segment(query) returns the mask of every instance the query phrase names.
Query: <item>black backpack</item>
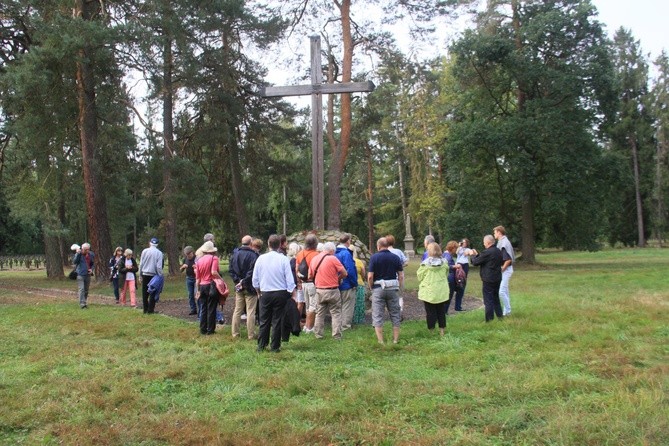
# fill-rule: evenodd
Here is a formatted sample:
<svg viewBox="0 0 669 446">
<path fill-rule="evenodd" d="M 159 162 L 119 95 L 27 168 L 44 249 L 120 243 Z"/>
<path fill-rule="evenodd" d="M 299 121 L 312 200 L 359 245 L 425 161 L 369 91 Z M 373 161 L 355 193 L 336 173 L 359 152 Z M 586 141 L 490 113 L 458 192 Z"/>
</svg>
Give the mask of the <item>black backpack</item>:
<svg viewBox="0 0 669 446">
<path fill-rule="evenodd" d="M 297 268 L 298 273 L 298 277 L 303 280 L 306 280 L 308 277 L 309 265 L 307 261 L 307 256 L 305 255 L 299 264 Z"/>
</svg>

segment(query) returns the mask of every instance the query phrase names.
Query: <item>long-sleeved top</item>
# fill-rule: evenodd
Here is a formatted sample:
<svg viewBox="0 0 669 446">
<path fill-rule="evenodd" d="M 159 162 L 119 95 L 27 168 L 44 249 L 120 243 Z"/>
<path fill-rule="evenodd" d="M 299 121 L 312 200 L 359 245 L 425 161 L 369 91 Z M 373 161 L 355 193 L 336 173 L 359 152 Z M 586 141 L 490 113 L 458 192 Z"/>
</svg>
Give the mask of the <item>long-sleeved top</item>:
<svg viewBox="0 0 669 446">
<path fill-rule="evenodd" d="M 342 291 L 357 287 L 358 283 L 357 276 L 357 270 L 351 253 L 347 247 L 343 245 L 340 245 L 336 248 L 335 255 L 344 267 L 346 270 L 348 275 L 344 278 L 338 288 Z"/>
<path fill-rule="evenodd" d="M 476 256 L 472 257 L 472 264 L 476 266 L 480 266 L 480 276 L 482 281 L 490 283 L 500 282 L 502 278 L 502 273 L 501 268 L 503 261 L 502 253 L 494 244 L 480 253 Z"/>
<path fill-rule="evenodd" d="M 428 257 L 420 266 L 417 272 L 419 283 L 418 299 L 433 304 L 442 303 L 448 300 L 450 289 L 448 281 L 449 267 L 443 258 L 436 258 Z"/>
<path fill-rule="evenodd" d="M 293 277 L 290 266 L 290 262 L 288 258 L 276 251 L 271 251 L 258 257 L 255 263 L 252 278 L 253 287 L 261 290 L 261 292 L 279 291 L 283 290 L 292 293 L 296 286 Z"/>
<path fill-rule="evenodd" d="M 250 292 L 254 292 L 252 281 L 253 272 L 255 264 L 259 256 L 254 250 L 247 246 L 241 246 L 233 254 L 229 264 L 229 272 L 235 284 L 236 284 L 242 281 L 243 288 Z"/>
<path fill-rule="evenodd" d="M 162 275 L 163 263 L 163 253 L 159 249 L 154 246 L 152 246 L 143 250 L 140 259 L 140 270 L 139 268 L 140 275 L 149 276 Z"/>
<path fill-rule="evenodd" d="M 80 252 L 76 254 L 73 260 L 73 265 L 75 265 L 78 276 L 86 276 L 90 275 L 88 271 L 94 269 L 94 259 L 95 255 L 92 251 L 88 251 L 88 252 L 85 256 Z"/>
</svg>

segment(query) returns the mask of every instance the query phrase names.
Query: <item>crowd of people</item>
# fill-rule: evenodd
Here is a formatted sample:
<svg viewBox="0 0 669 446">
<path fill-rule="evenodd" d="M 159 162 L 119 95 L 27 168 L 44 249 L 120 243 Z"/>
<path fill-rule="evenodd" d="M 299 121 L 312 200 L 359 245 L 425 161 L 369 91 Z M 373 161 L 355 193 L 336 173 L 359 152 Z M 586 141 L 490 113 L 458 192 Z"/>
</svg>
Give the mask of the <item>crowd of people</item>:
<svg viewBox="0 0 669 446">
<path fill-rule="evenodd" d="M 343 233 L 336 244 L 332 242 L 320 243 L 316 234 L 307 234 L 303 246 L 296 243 L 287 244 L 286 236 L 273 234 L 268 238 L 268 250 L 262 254 L 263 241 L 246 235 L 230 257 L 229 273 L 234 283 L 234 308 L 231 324 L 232 338 L 241 338 L 244 320 L 247 340 L 257 340 L 257 350 L 277 352 L 290 335 L 311 334 L 318 339 L 325 338 L 325 319 L 328 314 L 331 320 L 331 337 L 341 341 L 343 332 L 365 321 L 365 289 L 371 291 L 371 315 L 377 341 L 383 345 L 385 338 L 383 328 L 386 310 L 392 326 L 392 343 L 399 343 L 403 304 L 400 291 L 404 286 L 404 269 L 409 261 L 402 251 L 394 247 L 395 239 L 391 234 L 380 238 L 366 268 L 349 234 Z M 418 299 L 424 302 L 427 328 L 432 331 L 437 326 L 443 336 L 451 300 L 456 312 L 465 311 L 462 304 L 470 264 L 480 267 L 486 322 L 510 315 L 509 281 L 513 273 L 514 251 L 503 226 L 496 226 L 491 234 L 483 238 L 484 249 L 480 252 L 471 248 L 468 239 L 446 242 L 443 251 L 431 234 L 424 238 L 425 251 L 417 272 L 419 284 Z M 215 334 L 216 326 L 225 322 L 221 308 L 228 291 L 220 290 L 220 261 L 213 234 L 205 234 L 202 247 L 195 250 L 189 245 L 183 249 L 183 261 L 179 269 L 185 274 L 190 315 L 197 315 L 201 335 Z M 163 280 L 164 255 L 158 248 L 158 238 L 152 238 L 137 262 L 131 249 L 116 248 L 108 263 L 116 304 L 126 305 L 128 293 L 131 307 L 137 307 L 136 290 L 142 284 L 142 312 L 153 315 Z M 81 309 L 87 309 L 88 291 L 94 263 L 94 255 L 89 244 L 72 245 Z"/>
</svg>

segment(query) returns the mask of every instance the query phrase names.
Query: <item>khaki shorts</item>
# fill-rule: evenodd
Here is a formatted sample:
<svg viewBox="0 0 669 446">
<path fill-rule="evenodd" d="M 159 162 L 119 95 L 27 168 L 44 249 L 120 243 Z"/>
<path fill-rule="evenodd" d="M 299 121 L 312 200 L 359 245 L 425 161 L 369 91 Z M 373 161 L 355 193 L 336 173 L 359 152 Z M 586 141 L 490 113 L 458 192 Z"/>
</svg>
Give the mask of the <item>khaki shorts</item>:
<svg viewBox="0 0 669 446">
<path fill-rule="evenodd" d="M 307 312 L 315 313 L 317 308 L 316 288 L 314 283 L 302 282 L 302 288 L 305 306 Z"/>
</svg>

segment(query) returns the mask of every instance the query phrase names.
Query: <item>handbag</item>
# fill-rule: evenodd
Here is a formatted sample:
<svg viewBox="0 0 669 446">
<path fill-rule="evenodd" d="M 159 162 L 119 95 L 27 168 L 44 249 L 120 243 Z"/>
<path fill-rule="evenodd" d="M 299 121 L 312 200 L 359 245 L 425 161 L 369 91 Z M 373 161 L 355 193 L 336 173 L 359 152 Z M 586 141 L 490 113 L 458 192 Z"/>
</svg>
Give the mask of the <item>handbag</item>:
<svg viewBox="0 0 669 446">
<path fill-rule="evenodd" d="M 212 278 L 212 282 L 210 283 L 209 294 L 210 297 L 218 295 L 220 304 L 224 305 L 227 298 L 229 294 L 229 290 L 224 280 L 220 278 Z M 210 270 L 213 265 L 213 255 L 212 257 L 212 261 L 210 264 Z"/>
<path fill-rule="evenodd" d="M 68 275 L 68 278 L 71 280 L 76 280 L 78 275 L 75 267 Z"/>
<path fill-rule="evenodd" d="M 229 290 L 226 283 L 223 279 L 214 278 L 212 284 L 219 296 L 219 301 L 221 305 L 224 305 L 229 294 Z"/>
</svg>

